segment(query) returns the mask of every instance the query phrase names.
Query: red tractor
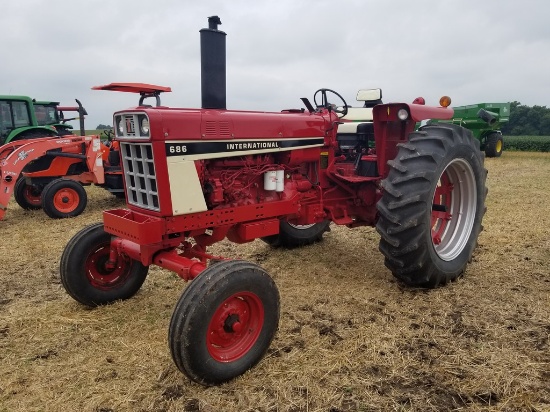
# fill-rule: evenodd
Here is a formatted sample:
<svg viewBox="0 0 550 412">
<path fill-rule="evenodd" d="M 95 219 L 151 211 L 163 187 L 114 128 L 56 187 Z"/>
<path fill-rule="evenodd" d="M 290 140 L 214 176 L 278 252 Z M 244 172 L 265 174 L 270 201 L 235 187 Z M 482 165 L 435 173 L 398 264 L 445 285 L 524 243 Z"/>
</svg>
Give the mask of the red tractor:
<svg viewBox="0 0 550 412">
<path fill-rule="evenodd" d="M 485 210 L 486 172 L 479 144 L 470 131 L 453 124 L 439 123 L 414 131 L 416 122 L 428 119 L 451 119 L 454 111 L 447 107 L 428 107 L 418 98 L 415 103 L 378 104 L 373 108 L 350 108 L 337 92 L 320 88 L 314 95 L 314 104 L 302 98 L 305 108 L 274 113 L 226 110 L 225 102 L 225 42 L 225 33 L 216 29 L 220 19 L 211 16 L 209 28 L 201 30 L 202 58 L 202 109 L 181 109 L 145 106 L 142 99 L 151 96 L 158 100 L 163 87 L 112 83 L 102 89 L 141 93 L 140 106 L 114 113 L 115 135 L 120 144 L 127 208 L 104 211 L 103 222 L 86 227 L 69 241 L 61 258 L 60 273 L 63 286 L 76 301 L 91 307 L 132 297 L 140 289 L 152 264 L 174 271 L 184 280 L 193 280 L 184 291 L 175 308 L 169 328 L 169 347 L 176 366 L 191 379 L 207 386 L 227 381 L 245 372 L 262 358 L 276 333 L 279 317 L 279 293 L 271 277 L 257 264 L 210 255 L 207 250 L 209 246 L 226 238 L 240 244 L 260 238 L 273 245 L 293 248 L 320 240 L 331 222 L 349 227 L 374 226 L 381 235 L 380 249 L 391 272 L 406 285 L 432 288 L 462 276 L 475 248 Z M 365 121 L 349 122 L 346 117 L 361 112 Z M 333 94 L 339 101 L 337 106 L 328 98 Z"/>
</svg>

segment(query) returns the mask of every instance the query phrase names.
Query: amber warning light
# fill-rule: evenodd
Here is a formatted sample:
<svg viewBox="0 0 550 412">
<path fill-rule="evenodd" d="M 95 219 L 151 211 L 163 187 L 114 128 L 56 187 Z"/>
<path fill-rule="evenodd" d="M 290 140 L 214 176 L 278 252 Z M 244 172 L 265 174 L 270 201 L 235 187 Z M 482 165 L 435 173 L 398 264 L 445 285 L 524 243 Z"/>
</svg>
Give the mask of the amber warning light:
<svg viewBox="0 0 550 412">
<path fill-rule="evenodd" d="M 451 98 L 448 96 L 442 96 L 439 102 L 442 107 L 446 107 L 450 106 L 451 102 Z"/>
</svg>

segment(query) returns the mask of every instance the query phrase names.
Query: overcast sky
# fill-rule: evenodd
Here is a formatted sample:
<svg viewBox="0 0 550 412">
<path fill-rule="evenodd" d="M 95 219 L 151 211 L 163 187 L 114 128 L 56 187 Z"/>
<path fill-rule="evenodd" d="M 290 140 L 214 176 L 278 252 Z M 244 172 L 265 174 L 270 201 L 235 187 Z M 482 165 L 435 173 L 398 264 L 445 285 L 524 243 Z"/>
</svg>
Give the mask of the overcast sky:
<svg viewBox="0 0 550 412">
<path fill-rule="evenodd" d="M 315 90 L 325 87 L 339 91 L 351 105 L 356 105 L 355 96 L 359 88 L 383 88 L 383 101 L 410 101 L 422 95 L 429 104 L 436 104 L 442 95 L 450 95 L 454 105 L 488 102 L 518 101 L 526 105 L 550 106 L 550 0 L 281 0 L 272 1 L 218 0 L 19 0 L 2 2 L 0 9 L 1 44 L 0 49 L 0 94 L 28 95 L 37 99 L 59 101 L 64 105 L 73 105 L 75 97 L 81 100 L 88 112 L 86 127 L 91 130 L 101 123 L 111 124 L 114 111 L 137 105 L 137 96 L 132 94 L 91 90 L 92 86 L 118 82 L 142 82 L 172 87 L 173 92 L 163 95 L 163 104 L 174 107 L 200 107 L 200 67 L 199 30 L 207 26 L 207 16 L 218 15 L 223 23 L 219 28 L 227 33 L 227 105 L 229 109 L 278 111 L 282 109 L 302 107 L 299 97 L 312 97 Z"/>
</svg>

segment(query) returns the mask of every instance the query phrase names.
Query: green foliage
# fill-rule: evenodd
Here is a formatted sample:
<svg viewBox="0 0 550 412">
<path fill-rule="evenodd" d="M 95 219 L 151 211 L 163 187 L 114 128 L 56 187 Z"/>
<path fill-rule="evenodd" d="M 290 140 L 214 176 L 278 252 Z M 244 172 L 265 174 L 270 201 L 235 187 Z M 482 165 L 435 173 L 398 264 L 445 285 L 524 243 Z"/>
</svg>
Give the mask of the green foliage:
<svg viewBox="0 0 550 412">
<path fill-rule="evenodd" d="M 510 103 L 510 113 L 509 122 L 502 125 L 501 131 L 504 135 L 517 136 L 550 136 L 550 109 L 545 106 L 538 106 L 536 105 L 531 107 L 523 105 L 516 101 Z"/>
<path fill-rule="evenodd" d="M 112 129 L 112 127 L 113 126 L 109 125 L 100 124 L 95 128 L 99 130 L 108 129 Z"/>
<path fill-rule="evenodd" d="M 547 152 L 550 152 L 550 136 L 504 136 L 503 140 L 504 144 L 504 150 L 513 151 Z"/>
</svg>

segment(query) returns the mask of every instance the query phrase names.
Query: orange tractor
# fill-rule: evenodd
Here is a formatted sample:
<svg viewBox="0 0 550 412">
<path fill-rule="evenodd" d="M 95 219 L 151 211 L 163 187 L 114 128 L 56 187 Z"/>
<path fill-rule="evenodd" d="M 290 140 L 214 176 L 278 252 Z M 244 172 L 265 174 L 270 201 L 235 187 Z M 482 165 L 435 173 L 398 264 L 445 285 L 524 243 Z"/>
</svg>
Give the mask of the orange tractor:
<svg viewBox="0 0 550 412">
<path fill-rule="evenodd" d="M 23 208 L 29 210 L 42 208 L 47 215 L 53 218 L 73 217 L 82 213 L 87 204 L 87 195 L 83 185 L 94 184 L 103 187 L 117 196 L 124 197 L 119 158 L 118 142 L 103 143 L 99 136 L 82 136 L 67 135 L 15 141 L 0 147 L 0 219 L 4 218 L 10 197 L 14 195 L 16 202 Z"/>
</svg>

